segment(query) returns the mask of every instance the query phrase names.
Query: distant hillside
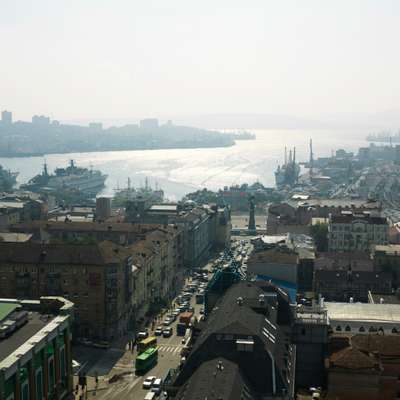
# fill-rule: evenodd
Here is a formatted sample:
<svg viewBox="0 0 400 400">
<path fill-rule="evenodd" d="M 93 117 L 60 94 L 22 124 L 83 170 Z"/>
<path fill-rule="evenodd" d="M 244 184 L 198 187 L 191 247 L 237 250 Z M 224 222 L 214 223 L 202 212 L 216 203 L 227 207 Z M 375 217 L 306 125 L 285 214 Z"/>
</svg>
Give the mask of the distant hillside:
<svg viewBox="0 0 400 400">
<path fill-rule="evenodd" d="M 170 124 L 162 125 L 150 128 L 144 128 L 134 124 L 104 129 L 98 126 L 94 128 L 76 125 L 58 124 L 60 123 L 36 124 L 20 121 L 10 125 L 0 125 L 0 156 L 7 157 L 13 157 L 59 153 L 104 151 L 185 148 L 224 147 L 234 145 L 234 139 L 220 132 L 184 126 L 178 126 Z"/>
</svg>

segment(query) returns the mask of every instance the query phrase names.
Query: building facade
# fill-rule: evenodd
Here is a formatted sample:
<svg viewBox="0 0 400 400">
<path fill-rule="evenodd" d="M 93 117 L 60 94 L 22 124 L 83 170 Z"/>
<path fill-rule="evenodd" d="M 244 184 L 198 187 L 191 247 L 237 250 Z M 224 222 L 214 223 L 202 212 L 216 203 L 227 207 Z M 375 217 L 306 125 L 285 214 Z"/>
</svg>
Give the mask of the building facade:
<svg viewBox="0 0 400 400">
<path fill-rule="evenodd" d="M 0 243 L 0 296 L 7 298 L 16 298 L 36 299 L 42 296 L 61 296 L 75 303 L 75 320 L 74 331 L 77 336 L 110 340 L 124 335 L 132 325 L 133 314 L 130 300 L 133 292 L 132 261 L 131 251 L 110 242 L 103 242 L 92 245 L 44 244 L 28 242 L 21 243 Z"/>
<path fill-rule="evenodd" d="M 368 214 L 361 214 L 345 213 L 347 214 L 335 215 L 330 216 L 328 228 L 328 243 L 329 251 L 338 252 L 365 251 L 369 251 L 373 245 L 383 245 L 388 244 L 389 226 L 386 218 L 372 216 Z"/>
<path fill-rule="evenodd" d="M 0 299 L 0 330 L 1 334 L 0 345 L 0 399 L 5 400 L 18 400 L 67 399 L 71 398 L 73 389 L 71 339 L 73 312 L 73 304 L 65 299 L 58 297 L 42 297 L 38 301 L 30 301 L 11 299 Z M 8 329 L 13 326 L 12 332 Z"/>
</svg>

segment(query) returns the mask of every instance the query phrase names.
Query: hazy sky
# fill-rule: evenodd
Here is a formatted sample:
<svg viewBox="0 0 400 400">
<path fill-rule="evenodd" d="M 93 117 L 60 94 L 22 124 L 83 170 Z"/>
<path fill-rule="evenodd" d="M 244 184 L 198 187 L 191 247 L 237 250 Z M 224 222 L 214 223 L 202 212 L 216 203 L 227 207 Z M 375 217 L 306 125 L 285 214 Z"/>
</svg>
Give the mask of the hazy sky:
<svg viewBox="0 0 400 400">
<path fill-rule="evenodd" d="M 86 118 L 120 118 L 209 113 L 284 113 L 302 115 L 339 112 L 369 112 L 398 109 L 400 102 L 400 0 L 394 0 L 173 0 L 0 0 L 0 109 L 14 110 L 15 118 L 28 119 L 33 113 L 43 113 L 59 119 Z"/>
</svg>

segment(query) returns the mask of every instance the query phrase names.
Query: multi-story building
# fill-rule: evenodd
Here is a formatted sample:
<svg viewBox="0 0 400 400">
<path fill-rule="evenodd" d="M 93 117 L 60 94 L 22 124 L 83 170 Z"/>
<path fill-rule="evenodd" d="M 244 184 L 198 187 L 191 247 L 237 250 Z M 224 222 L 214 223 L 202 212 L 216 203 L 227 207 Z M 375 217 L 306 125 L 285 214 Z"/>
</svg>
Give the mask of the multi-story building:
<svg viewBox="0 0 400 400">
<path fill-rule="evenodd" d="M 3 125 L 11 125 L 12 123 L 12 112 L 11 112 L 4 110 L 1 114 L 1 121 Z"/>
<path fill-rule="evenodd" d="M 366 212 L 379 213 L 381 210 L 381 205 L 379 202 L 371 201 L 366 202 L 361 200 L 347 199 L 309 199 L 306 195 L 303 200 L 302 196 L 296 196 L 296 198 L 287 201 L 283 203 L 275 204 L 268 207 L 267 214 L 267 234 L 278 234 L 290 232 L 293 233 L 307 233 L 313 218 L 319 218 L 326 219 L 330 216 L 340 215 L 344 212 L 351 212 L 360 214 Z"/>
<path fill-rule="evenodd" d="M 281 290 L 267 283 L 242 281 L 232 285 L 222 296 L 204 322 L 200 322 L 195 328 L 196 336 L 192 349 L 178 374 L 167 387 L 171 398 L 183 400 L 190 392 L 190 398 L 241 399 L 277 398 L 282 399 L 290 399 L 294 397 L 295 356 L 296 350 L 291 341 L 291 326 L 293 322 L 293 313 L 287 297 Z"/>
<path fill-rule="evenodd" d="M 381 271 L 378 272 L 374 270 L 373 262 L 369 253 L 363 252 L 335 252 L 331 253 L 319 253 L 315 261 L 314 270 L 314 291 L 317 295 L 321 295 L 328 301 L 355 301 L 368 302 L 368 292 L 372 291 L 376 293 L 389 294 L 392 292 L 392 278 L 390 273 Z"/>
<path fill-rule="evenodd" d="M 41 297 L 40 300 L 32 300 L 0 299 L 0 398 L 6 400 L 16 399 L 25 400 L 30 399 L 34 400 L 51 399 L 58 400 L 71 398 L 73 389 L 71 342 L 71 326 L 73 319 L 73 304 L 64 298 L 58 297 Z"/>
<path fill-rule="evenodd" d="M 132 255 L 130 251 L 110 242 L 105 241 L 97 244 L 80 245 L 60 244 L 42 244 L 29 242 L 21 243 L 0 243 L 0 296 L 7 298 L 19 298 L 36 299 L 42 296 L 61 296 L 67 298 L 75 304 L 75 333 L 79 336 L 90 337 L 102 339 L 113 339 L 126 333 L 133 325 L 133 315 L 131 301 L 133 289 L 133 280 Z"/>
<path fill-rule="evenodd" d="M 297 292 L 303 293 L 312 289 L 314 262 L 314 244 L 311 238 L 305 235 L 297 235 L 289 234 L 278 236 L 263 236 L 252 240 L 255 249 L 247 261 L 247 271 L 248 275 L 258 280 L 270 280 L 278 286 L 287 291 L 292 301 L 295 301 Z"/>
<path fill-rule="evenodd" d="M 364 251 L 369 251 L 373 245 L 384 245 L 388 243 L 389 225 L 385 217 L 372 216 L 370 213 L 356 214 L 349 212 L 338 215 L 331 215 L 329 219 L 328 232 L 329 251 L 339 252 Z"/>
<path fill-rule="evenodd" d="M 395 400 L 399 397 L 400 351 L 400 336 L 373 335 L 331 336 L 329 345 L 330 351 L 325 365 L 327 374 L 327 398 L 344 399 Z"/>
<path fill-rule="evenodd" d="M 35 199 L 22 196 L 8 195 L 0 197 L 0 229 L 9 229 L 10 226 L 17 223 L 27 221 L 38 220 L 46 217 L 48 209 L 46 202 L 40 199 Z"/>
<path fill-rule="evenodd" d="M 374 265 L 376 271 L 382 271 L 386 272 L 391 273 L 392 277 L 392 283 L 394 288 L 397 289 L 400 287 L 400 245 L 387 244 L 389 245 L 375 245 L 372 250 L 372 254 Z"/>
<path fill-rule="evenodd" d="M 145 238 L 148 233 L 158 229 L 160 224 L 143 224 L 121 223 L 91 222 L 76 222 L 67 220 L 68 221 L 34 221 L 27 223 L 16 224 L 10 227 L 10 231 L 21 233 L 32 233 L 35 241 L 42 243 L 47 243 L 53 240 L 70 242 L 79 241 L 101 241 L 108 240 L 120 245 L 129 245 Z M 172 230 L 172 226 L 165 228 Z"/>
<path fill-rule="evenodd" d="M 32 118 L 32 124 L 44 126 L 46 126 L 50 124 L 50 117 L 47 117 L 43 115 L 34 115 Z"/>
<path fill-rule="evenodd" d="M 219 207 L 196 207 L 190 202 L 183 204 L 158 204 L 149 206 L 144 200 L 139 199 L 134 201 L 130 201 L 126 210 L 126 221 L 138 224 L 175 224 L 182 228 L 184 240 L 184 262 L 186 268 L 195 268 L 208 258 L 212 247 L 223 247 L 230 242 L 230 214 L 229 210 Z"/>
<path fill-rule="evenodd" d="M 184 282 L 184 270 L 183 266 L 184 244 L 182 227 L 174 225 L 127 223 L 79 222 L 72 222 L 68 221 L 63 222 L 59 221 L 38 221 L 12 226 L 11 230 L 19 234 L 26 233 L 33 235 L 31 240 L 37 243 L 51 243 L 83 245 L 88 245 L 106 241 L 125 246 L 124 250 L 132 255 L 132 261 L 133 269 L 132 274 L 133 296 L 130 300 L 132 305 L 133 323 L 143 316 L 151 307 L 169 300 L 179 291 Z"/>
</svg>

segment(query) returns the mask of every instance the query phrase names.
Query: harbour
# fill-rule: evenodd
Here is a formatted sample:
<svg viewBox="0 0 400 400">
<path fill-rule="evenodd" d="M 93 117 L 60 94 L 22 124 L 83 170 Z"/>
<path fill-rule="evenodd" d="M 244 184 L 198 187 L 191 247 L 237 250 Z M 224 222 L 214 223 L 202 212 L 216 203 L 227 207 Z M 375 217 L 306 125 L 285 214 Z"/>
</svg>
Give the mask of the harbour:
<svg viewBox="0 0 400 400">
<path fill-rule="evenodd" d="M 179 199 L 189 192 L 207 187 L 212 190 L 217 190 L 226 186 L 258 182 L 268 187 L 275 187 L 275 170 L 284 161 L 283 150 L 285 145 L 289 148 L 296 147 L 296 159 L 301 163 L 309 160 L 309 138 L 318 137 L 314 142 L 314 151 L 321 157 L 330 155 L 332 150 L 341 147 L 354 152 L 360 147 L 368 145 L 365 139 L 368 131 L 328 130 L 252 130 L 256 135 L 255 140 L 241 140 L 236 142 L 235 146 L 220 148 L 187 149 L 184 151 L 171 149 L 157 150 L 119 151 L 46 155 L 45 157 L 8 158 L 0 158 L 0 164 L 5 168 L 19 173 L 17 183 L 22 184 L 41 172 L 45 160 L 50 171 L 67 163 L 72 159 L 80 166 L 99 170 L 108 175 L 102 195 L 112 196 L 116 187 L 124 188 L 129 177 L 133 187 L 143 187 L 147 176 L 150 185 L 163 188 L 166 198 L 173 200 Z"/>
</svg>

